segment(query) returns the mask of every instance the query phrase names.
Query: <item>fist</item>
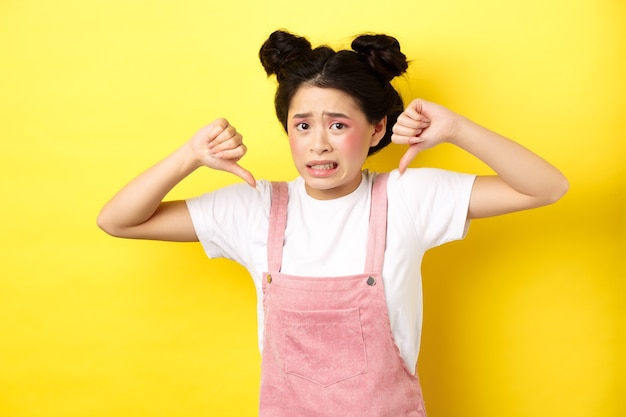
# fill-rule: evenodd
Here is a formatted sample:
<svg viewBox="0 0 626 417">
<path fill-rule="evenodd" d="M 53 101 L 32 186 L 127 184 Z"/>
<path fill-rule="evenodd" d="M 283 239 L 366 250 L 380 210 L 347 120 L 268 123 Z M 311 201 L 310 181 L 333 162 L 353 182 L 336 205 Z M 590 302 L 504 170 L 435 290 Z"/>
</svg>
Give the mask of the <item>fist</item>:
<svg viewBox="0 0 626 417">
<path fill-rule="evenodd" d="M 230 172 L 240 177 L 253 187 L 256 186 L 255 181 L 251 173 L 240 166 L 237 162 L 247 153 L 247 148 L 243 143 L 243 137 L 226 119 L 220 118 L 197 131 L 189 141 L 189 145 L 200 165 L 204 165 L 211 168 Z"/>
<path fill-rule="evenodd" d="M 392 142 L 399 144 L 404 144 L 409 145 L 409 148 L 401 160 L 399 165 L 399 169 L 401 173 L 405 171 L 408 165 L 420 151 L 437 145 L 448 140 L 455 126 L 457 115 L 444 107 L 421 99 L 416 99 L 411 102 L 398 118 L 393 128 Z"/>
</svg>

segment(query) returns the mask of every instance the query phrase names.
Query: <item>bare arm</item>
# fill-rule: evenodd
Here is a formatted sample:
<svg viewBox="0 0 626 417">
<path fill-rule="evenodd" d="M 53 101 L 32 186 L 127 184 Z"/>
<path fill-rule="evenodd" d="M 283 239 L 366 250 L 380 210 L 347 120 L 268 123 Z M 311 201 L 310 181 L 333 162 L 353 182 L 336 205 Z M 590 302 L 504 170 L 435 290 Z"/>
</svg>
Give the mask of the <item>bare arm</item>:
<svg viewBox="0 0 626 417">
<path fill-rule="evenodd" d="M 102 209 L 97 220 L 98 226 L 106 232 L 114 236 L 129 238 L 176 241 L 198 241 L 185 201 L 163 202 L 164 197 L 176 185 L 199 167 L 204 166 L 234 173 L 248 182 L 251 186 L 255 186 L 253 175 L 236 163 L 247 152 L 241 136 L 225 119 L 219 119 L 200 130 L 184 145 L 134 179 L 119 191 Z"/>
<path fill-rule="evenodd" d="M 401 115 L 394 127 L 393 142 L 409 144 L 409 149 L 400 162 L 400 169 L 402 173 L 418 152 L 443 142 L 449 142 L 467 151 L 484 162 L 497 174 L 493 176 L 479 176 L 476 180 L 471 195 L 468 218 L 477 218 L 493 216 L 538 207 L 553 203 L 562 197 L 567 191 L 569 185 L 567 180 L 558 169 L 537 155 L 515 142 L 485 128 L 439 105 L 418 99 L 413 101 Z"/>
</svg>

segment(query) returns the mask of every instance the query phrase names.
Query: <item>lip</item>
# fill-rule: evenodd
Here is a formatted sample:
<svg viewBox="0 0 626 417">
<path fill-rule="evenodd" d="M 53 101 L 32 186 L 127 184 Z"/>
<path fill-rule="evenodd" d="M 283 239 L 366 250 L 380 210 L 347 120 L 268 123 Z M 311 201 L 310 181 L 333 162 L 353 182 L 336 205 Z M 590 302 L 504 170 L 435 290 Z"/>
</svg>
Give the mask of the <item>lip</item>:
<svg viewBox="0 0 626 417">
<path fill-rule="evenodd" d="M 321 160 L 319 161 L 312 161 L 307 163 L 306 166 L 308 172 L 311 176 L 318 177 L 327 177 L 333 174 L 337 171 L 338 165 L 336 162 L 327 160 Z"/>
</svg>

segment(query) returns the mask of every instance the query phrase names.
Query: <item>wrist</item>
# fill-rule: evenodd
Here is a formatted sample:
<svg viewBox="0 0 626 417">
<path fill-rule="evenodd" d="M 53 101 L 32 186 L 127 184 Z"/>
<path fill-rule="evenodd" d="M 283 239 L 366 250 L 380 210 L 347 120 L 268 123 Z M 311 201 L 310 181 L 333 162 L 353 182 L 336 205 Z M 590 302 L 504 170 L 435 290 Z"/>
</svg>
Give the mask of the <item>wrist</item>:
<svg viewBox="0 0 626 417">
<path fill-rule="evenodd" d="M 461 115 L 456 115 L 451 127 L 449 135 L 446 141 L 456 146 L 466 149 L 469 141 L 476 136 L 476 131 L 479 127 L 478 125 L 469 119 Z"/>
<path fill-rule="evenodd" d="M 185 144 L 176 150 L 172 156 L 176 159 L 177 163 L 180 168 L 182 174 L 186 176 L 205 164 L 203 162 L 197 152 L 189 142 L 186 142 Z"/>
</svg>

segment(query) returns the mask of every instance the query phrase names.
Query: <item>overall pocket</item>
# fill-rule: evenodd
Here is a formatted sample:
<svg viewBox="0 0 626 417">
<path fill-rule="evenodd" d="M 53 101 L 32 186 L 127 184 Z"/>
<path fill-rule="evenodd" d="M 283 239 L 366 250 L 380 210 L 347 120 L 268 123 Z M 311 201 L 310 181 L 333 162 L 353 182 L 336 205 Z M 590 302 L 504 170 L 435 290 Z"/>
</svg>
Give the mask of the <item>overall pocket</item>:
<svg viewBox="0 0 626 417">
<path fill-rule="evenodd" d="M 285 342 L 284 356 L 285 372 L 308 380 L 323 387 L 327 387 L 341 381 L 367 372 L 367 360 L 359 312 L 357 308 L 352 309 L 308 311 L 280 310 L 280 318 L 283 326 Z"/>
</svg>

